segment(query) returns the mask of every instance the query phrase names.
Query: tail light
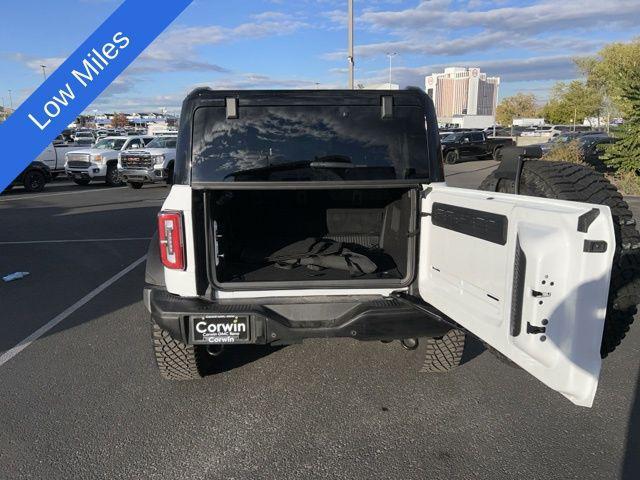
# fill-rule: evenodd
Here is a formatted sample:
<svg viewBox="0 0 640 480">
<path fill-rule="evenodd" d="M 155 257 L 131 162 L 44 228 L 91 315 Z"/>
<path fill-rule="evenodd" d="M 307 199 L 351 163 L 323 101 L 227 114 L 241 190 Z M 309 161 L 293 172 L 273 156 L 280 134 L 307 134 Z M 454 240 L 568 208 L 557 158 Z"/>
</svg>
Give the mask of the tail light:
<svg viewBox="0 0 640 480">
<path fill-rule="evenodd" d="M 183 218 L 181 212 L 161 211 L 158 216 L 158 224 L 160 253 L 163 265 L 170 269 L 185 270 L 185 256 Z"/>
</svg>

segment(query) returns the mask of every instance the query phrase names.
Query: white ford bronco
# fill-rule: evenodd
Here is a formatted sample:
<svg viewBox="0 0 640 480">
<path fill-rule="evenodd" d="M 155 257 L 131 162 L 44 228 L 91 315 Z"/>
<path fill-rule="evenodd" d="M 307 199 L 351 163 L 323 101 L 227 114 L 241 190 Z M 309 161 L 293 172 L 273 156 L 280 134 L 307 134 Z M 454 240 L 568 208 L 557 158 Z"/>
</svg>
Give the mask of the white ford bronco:
<svg viewBox="0 0 640 480">
<path fill-rule="evenodd" d="M 480 338 L 491 352 L 522 368 L 576 404 L 590 407 L 594 399 L 602 360 L 619 343 L 631 323 L 639 299 L 640 241 L 629 209 L 613 186 L 600 174 L 578 165 L 532 159 L 528 150 L 505 146 L 501 165 L 476 191 L 446 186 L 436 117 L 431 99 L 417 89 L 398 91 L 215 91 L 198 88 L 183 103 L 174 172 L 174 183 L 158 217 L 158 232 L 148 253 L 144 300 L 152 319 L 152 340 L 159 373 L 167 379 L 194 379 L 220 370 L 221 355 L 242 345 L 286 345 L 312 338 L 348 337 L 357 340 L 398 341 L 421 372 L 445 372 L 461 363 L 467 336 Z"/>
</svg>

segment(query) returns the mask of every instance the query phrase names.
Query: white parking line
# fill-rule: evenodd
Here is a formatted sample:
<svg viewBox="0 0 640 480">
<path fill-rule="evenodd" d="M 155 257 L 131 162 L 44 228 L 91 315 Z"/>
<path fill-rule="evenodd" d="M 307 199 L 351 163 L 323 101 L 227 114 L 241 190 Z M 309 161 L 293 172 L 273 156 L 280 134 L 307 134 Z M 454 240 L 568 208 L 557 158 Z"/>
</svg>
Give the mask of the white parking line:
<svg viewBox="0 0 640 480">
<path fill-rule="evenodd" d="M 16 345 L 4 353 L 0 357 L 0 367 L 14 357 L 36 340 L 87 303 L 110 286 L 130 272 L 146 260 L 146 255 L 135 261 L 127 267 L 103 283 L 85 296 L 69 307 L 35 331 Z"/>
<path fill-rule="evenodd" d="M 122 189 L 128 187 L 105 187 L 103 188 L 82 190 L 78 191 L 46 194 L 33 194 L 29 195 L 13 196 L 5 198 L 0 198 L 0 203 L 10 201 L 25 199 L 38 199 L 47 197 L 67 195 L 83 193 L 88 193 L 99 192 L 107 190 L 113 190 Z"/>
<path fill-rule="evenodd" d="M 90 239 L 75 239 L 53 240 L 46 240 L 24 241 L 0 241 L 0 245 L 10 245 L 33 244 L 65 243 L 73 243 L 96 242 L 128 241 L 149 241 L 152 237 L 131 237 L 129 238 L 112 238 Z"/>
</svg>

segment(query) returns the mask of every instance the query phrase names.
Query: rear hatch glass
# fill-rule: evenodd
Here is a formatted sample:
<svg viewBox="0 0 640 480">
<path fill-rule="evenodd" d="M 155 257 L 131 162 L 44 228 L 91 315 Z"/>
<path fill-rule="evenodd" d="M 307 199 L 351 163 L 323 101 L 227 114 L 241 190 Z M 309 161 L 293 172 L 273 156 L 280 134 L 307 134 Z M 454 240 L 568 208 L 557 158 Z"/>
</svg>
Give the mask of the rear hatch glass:
<svg viewBox="0 0 640 480">
<path fill-rule="evenodd" d="M 427 141 L 424 114 L 421 108 L 412 106 L 394 106 L 393 118 L 382 119 L 380 106 L 297 106 L 239 106 L 239 118 L 227 119 L 225 107 L 202 107 L 195 110 L 193 131 L 192 182 L 250 182 L 411 180 L 428 178 Z"/>
</svg>

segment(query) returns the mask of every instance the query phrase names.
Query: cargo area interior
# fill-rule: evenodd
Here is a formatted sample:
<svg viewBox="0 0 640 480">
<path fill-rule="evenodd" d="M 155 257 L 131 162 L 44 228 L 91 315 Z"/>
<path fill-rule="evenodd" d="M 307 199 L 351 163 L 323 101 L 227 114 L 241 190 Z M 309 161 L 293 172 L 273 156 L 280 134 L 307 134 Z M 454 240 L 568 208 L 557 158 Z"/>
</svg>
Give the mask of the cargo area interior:
<svg viewBox="0 0 640 480">
<path fill-rule="evenodd" d="M 216 283 L 306 282 L 368 280 L 372 283 L 396 285 L 411 275 L 411 254 L 414 242 L 416 192 L 408 188 L 372 189 L 244 190 L 217 190 L 208 192 L 208 239 L 211 271 Z"/>
</svg>

